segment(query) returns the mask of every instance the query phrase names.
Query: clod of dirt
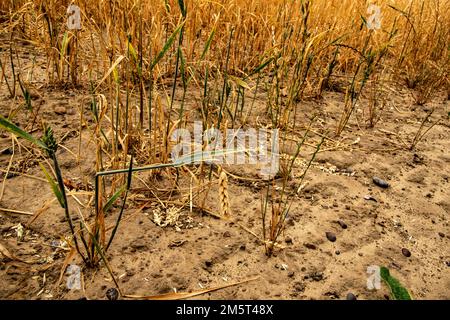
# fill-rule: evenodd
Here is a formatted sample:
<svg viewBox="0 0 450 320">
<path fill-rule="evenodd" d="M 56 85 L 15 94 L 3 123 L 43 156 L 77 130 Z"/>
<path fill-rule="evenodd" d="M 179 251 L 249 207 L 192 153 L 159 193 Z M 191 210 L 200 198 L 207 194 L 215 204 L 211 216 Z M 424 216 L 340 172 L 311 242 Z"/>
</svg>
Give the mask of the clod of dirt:
<svg viewBox="0 0 450 320">
<path fill-rule="evenodd" d="M 346 300 L 357 300 L 357 297 L 352 293 L 348 293 L 346 297 Z"/>
<path fill-rule="evenodd" d="M 308 243 L 304 243 L 304 246 L 309 249 L 314 250 L 318 249 L 317 248 L 314 244 Z"/>
<path fill-rule="evenodd" d="M 413 163 L 416 164 L 423 164 L 424 158 L 424 157 L 419 155 L 415 153 L 413 156 Z"/>
<path fill-rule="evenodd" d="M 445 237 L 445 234 L 441 232 L 439 232 L 438 235 L 443 238 Z"/>
<path fill-rule="evenodd" d="M 55 107 L 54 108 L 54 112 L 59 115 L 67 114 L 66 113 L 67 111 L 65 107 L 63 106 L 57 106 Z"/>
<path fill-rule="evenodd" d="M 304 291 L 306 286 L 305 285 L 303 282 L 298 281 L 294 283 L 293 287 L 296 292 L 302 292 Z"/>
<path fill-rule="evenodd" d="M 373 177 L 373 180 L 374 184 L 382 188 L 387 188 L 389 187 L 389 183 L 382 179 L 378 177 Z"/>
<path fill-rule="evenodd" d="M 130 246 L 131 248 L 137 250 L 146 250 L 148 248 L 146 242 L 145 243 L 144 239 L 136 239 Z"/>
<path fill-rule="evenodd" d="M 115 288 L 109 288 L 106 292 L 106 296 L 108 299 L 109 300 L 117 300 L 119 296 L 119 293 L 117 289 Z"/>
<path fill-rule="evenodd" d="M 347 224 L 344 222 L 340 220 L 336 222 L 341 226 L 342 229 L 347 229 Z"/>
<path fill-rule="evenodd" d="M 168 246 L 169 248 L 180 247 L 186 243 L 188 241 L 186 240 L 175 240 L 177 241 L 172 241 Z"/>
<path fill-rule="evenodd" d="M 324 296 L 327 296 L 331 298 L 329 299 L 339 299 L 339 294 L 335 291 L 329 291 L 325 293 Z"/>
<path fill-rule="evenodd" d="M 231 237 L 231 233 L 229 231 L 225 231 L 223 234 L 223 238 L 224 237 L 228 238 Z"/>
<path fill-rule="evenodd" d="M 211 268 L 213 264 L 213 261 L 211 260 L 205 260 L 205 261 L 204 263 L 206 268 Z"/>
<path fill-rule="evenodd" d="M 280 264 L 277 263 L 273 266 L 277 269 L 279 269 L 284 271 L 288 269 L 288 265 L 286 264 L 282 264 L 284 263 Z"/>
<path fill-rule="evenodd" d="M 323 273 L 321 272 L 314 271 L 310 273 L 306 275 L 305 275 L 303 279 L 305 280 L 310 279 L 317 282 L 323 280 L 324 278 Z"/>
<path fill-rule="evenodd" d="M 336 241 L 336 235 L 334 233 L 330 232 L 326 232 L 326 236 L 329 241 L 334 242 Z"/>
<path fill-rule="evenodd" d="M 288 244 L 293 244 L 293 239 L 291 237 L 288 236 L 285 238 L 285 242 Z"/>
<path fill-rule="evenodd" d="M 411 252 L 407 249 L 406 248 L 402 248 L 402 253 L 405 257 L 409 257 L 411 256 Z"/>
</svg>

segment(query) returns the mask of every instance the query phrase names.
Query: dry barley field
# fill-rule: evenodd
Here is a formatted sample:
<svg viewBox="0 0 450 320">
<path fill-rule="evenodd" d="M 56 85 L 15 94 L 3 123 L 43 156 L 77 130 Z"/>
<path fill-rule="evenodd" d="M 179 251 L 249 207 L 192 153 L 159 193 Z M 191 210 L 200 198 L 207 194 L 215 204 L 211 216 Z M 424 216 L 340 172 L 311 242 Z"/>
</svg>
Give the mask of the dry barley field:
<svg viewBox="0 0 450 320">
<path fill-rule="evenodd" d="M 0 299 L 253 299 L 361 299 L 450 299 L 450 0 L 250 0 L 0 0 Z"/>
</svg>

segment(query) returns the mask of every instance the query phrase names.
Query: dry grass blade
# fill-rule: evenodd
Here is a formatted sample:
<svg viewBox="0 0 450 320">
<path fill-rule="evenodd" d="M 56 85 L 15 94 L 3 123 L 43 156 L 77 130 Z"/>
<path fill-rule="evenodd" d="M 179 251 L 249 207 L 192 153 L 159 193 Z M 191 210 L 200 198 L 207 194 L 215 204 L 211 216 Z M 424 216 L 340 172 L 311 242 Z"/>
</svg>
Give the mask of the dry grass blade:
<svg viewBox="0 0 450 320">
<path fill-rule="evenodd" d="M 29 212 L 23 211 L 10 209 L 6 208 L 0 208 L 0 211 L 16 214 L 25 215 L 29 215 L 31 216 L 35 214 L 31 212 Z"/>
<path fill-rule="evenodd" d="M 184 292 L 176 293 L 169 293 L 161 295 L 148 296 L 130 295 L 124 295 L 123 297 L 125 298 L 145 300 L 176 300 L 185 299 L 193 297 L 211 292 L 219 290 L 238 285 L 249 282 L 254 281 L 260 278 L 259 276 L 256 277 L 237 282 L 232 283 L 225 285 L 212 288 L 192 292 L 182 293 Z"/>
<path fill-rule="evenodd" d="M 56 198 L 52 198 L 52 199 L 47 200 L 42 207 L 35 212 L 33 216 L 27 223 L 28 227 L 30 225 L 42 214 L 56 201 Z"/>
<path fill-rule="evenodd" d="M 114 63 L 109 69 L 104 76 L 99 82 L 94 90 L 95 93 L 97 90 L 100 86 L 108 77 L 119 64 L 119 63 L 126 57 L 122 55 L 118 57 Z"/>
<path fill-rule="evenodd" d="M 13 254 L 4 246 L 0 243 L 0 253 L 5 257 L 11 260 L 16 261 L 22 262 L 28 264 L 32 264 L 31 262 L 25 261 L 17 257 Z"/>
<path fill-rule="evenodd" d="M 68 255 L 66 257 L 61 268 L 61 270 L 59 278 L 55 286 L 56 287 L 58 287 L 61 282 L 64 275 L 64 273 L 67 268 L 67 267 L 74 257 L 76 253 L 76 249 L 74 248 L 72 248 Z"/>
<path fill-rule="evenodd" d="M 0 201 L 2 201 L 4 193 L 6 181 L 8 177 L 10 169 L 11 169 L 12 162 L 15 154 L 15 150 L 14 146 L 15 146 L 14 140 L 12 140 L 12 152 L 4 177 L 0 193 Z"/>
</svg>

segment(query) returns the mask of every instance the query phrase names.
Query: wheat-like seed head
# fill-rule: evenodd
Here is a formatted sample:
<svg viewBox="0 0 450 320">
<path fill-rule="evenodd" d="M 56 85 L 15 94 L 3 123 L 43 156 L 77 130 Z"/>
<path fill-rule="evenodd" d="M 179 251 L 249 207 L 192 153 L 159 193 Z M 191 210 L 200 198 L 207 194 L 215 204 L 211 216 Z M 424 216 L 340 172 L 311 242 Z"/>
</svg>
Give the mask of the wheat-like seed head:
<svg viewBox="0 0 450 320">
<path fill-rule="evenodd" d="M 222 170 L 219 175 L 219 194 L 220 202 L 221 214 L 226 217 L 229 217 L 230 215 L 229 195 L 228 194 L 228 181 L 226 173 Z"/>
</svg>

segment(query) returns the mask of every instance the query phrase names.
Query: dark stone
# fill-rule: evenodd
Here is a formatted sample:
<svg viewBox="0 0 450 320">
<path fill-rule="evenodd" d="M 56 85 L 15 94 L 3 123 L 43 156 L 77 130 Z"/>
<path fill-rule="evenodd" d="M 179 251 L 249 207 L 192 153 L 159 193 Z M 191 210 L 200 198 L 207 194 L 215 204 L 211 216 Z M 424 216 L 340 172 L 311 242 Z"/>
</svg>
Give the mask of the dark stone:
<svg viewBox="0 0 450 320">
<path fill-rule="evenodd" d="M 119 296 L 119 293 L 117 289 L 115 288 L 109 288 L 106 292 L 106 296 L 108 299 L 109 300 L 117 300 Z"/>
<path fill-rule="evenodd" d="M 382 188 L 387 188 L 389 187 L 389 183 L 382 179 L 378 177 L 373 177 L 373 183 L 378 186 Z"/>
<path fill-rule="evenodd" d="M 336 235 L 334 233 L 330 232 L 326 232 L 326 236 L 329 241 L 334 242 L 336 241 Z"/>
<path fill-rule="evenodd" d="M 347 227 L 346 223 L 340 220 L 336 222 L 341 226 L 342 229 L 347 229 Z"/>
<path fill-rule="evenodd" d="M 346 297 L 346 300 L 357 300 L 357 297 L 352 293 L 348 293 Z"/>
<path fill-rule="evenodd" d="M 411 256 L 411 252 L 407 249 L 406 248 L 402 248 L 402 253 L 405 257 L 409 257 Z"/>
</svg>

